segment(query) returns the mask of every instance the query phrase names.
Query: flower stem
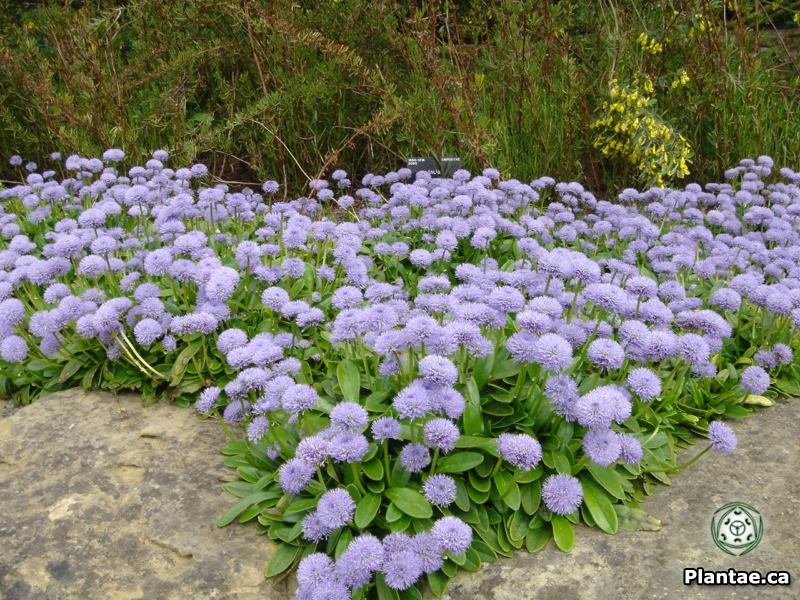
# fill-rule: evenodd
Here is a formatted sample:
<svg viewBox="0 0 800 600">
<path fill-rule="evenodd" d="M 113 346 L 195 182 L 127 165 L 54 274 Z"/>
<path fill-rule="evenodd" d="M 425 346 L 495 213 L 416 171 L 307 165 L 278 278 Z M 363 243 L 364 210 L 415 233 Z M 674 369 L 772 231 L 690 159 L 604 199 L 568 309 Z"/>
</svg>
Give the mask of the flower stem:
<svg viewBox="0 0 800 600">
<path fill-rule="evenodd" d="M 359 471 L 357 467 L 355 462 L 350 463 L 351 469 L 355 483 L 360 492 L 365 496 L 367 493 L 361 481 Z"/>
<path fill-rule="evenodd" d="M 433 475 L 435 471 L 436 464 L 439 456 L 439 450 L 440 449 L 436 448 L 432 459 L 431 466 L 429 473 L 429 475 Z"/>
<path fill-rule="evenodd" d="M 712 446 L 710 444 L 706 448 L 693 458 L 690 460 L 680 465 L 667 469 L 645 469 L 641 471 L 642 474 L 647 473 L 677 473 L 681 470 L 693 464 L 698 460 L 710 450 Z"/>
</svg>

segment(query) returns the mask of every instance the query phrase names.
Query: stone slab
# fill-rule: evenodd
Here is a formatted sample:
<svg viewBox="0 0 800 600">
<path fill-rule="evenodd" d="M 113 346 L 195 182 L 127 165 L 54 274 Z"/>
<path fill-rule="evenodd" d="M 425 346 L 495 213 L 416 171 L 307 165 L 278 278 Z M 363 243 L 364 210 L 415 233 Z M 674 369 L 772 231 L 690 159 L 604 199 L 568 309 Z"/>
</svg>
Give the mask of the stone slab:
<svg viewBox="0 0 800 600">
<path fill-rule="evenodd" d="M 145 408 L 138 396 L 70 391 L 54 394 L 0 421 L 0 599 L 9 600 L 218 598 L 237 600 L 290 598 L 294 582 L 277 583 L 263 579 L 263 569 L 274 548 L 267 538 L 255 536 L 253 526 L 233 524 L 220 530 L 213 524 L 236 500 L 219 489 L 219 480 L 231 476 L 217 452 L 226 439 L 217 422 L 199 420 L 193 411 L 162 404 Z M 519 553 L 512 559 L 501 559 L 476 573 L 458 572 L 445 597 L 450 600 L 657 598 L 800 598 L 800 582 L 790 586 L 684 587 L 683 568 L 700 567 L 706 570 L 788 570 L 795 581 L 800 574 L 800 402 L 781 402 L 742 421 L 730 421 L 740 440 L 735 455 L 710 453 L 646 501 L 644 510 L 664 523 L 661 532 L 621 532 L 613 537 L 582 525 L 577 528 L 575 549 L 568 555 L 557 550 L 552 541 L 538 554 Z M 710 521 L 715 509 L 730 501 L 743 501 L 759 509 L 765 521 L 763 541 L 752 553 L 738 558 L 722 553 L 711 540 Z M 701 443 L 680 457 L 684 461 L 703 448 Z"/>
<path fill-rule="evenodd" d="M 0 421 L 0 598 L 7 600 L 59 600 L 63 599 L 144 600 L 179 599 L 262 600 L 283 599 L 291 596 L 285 585 L 266 581 L 262 572 L 275 546 L 267 539 L 254 535 L 254 527 L 235 523 L 219 530 L 214 524 L 237 499 L 221 491 L 219 480 L 233 472 L 223 465 L 219 449 L 227 440 L 218 422 L 200 420 L 194 411 L 164 404 L 146 407 L 138 397 L 72 390 L 48 396 Z"/>
</svg>

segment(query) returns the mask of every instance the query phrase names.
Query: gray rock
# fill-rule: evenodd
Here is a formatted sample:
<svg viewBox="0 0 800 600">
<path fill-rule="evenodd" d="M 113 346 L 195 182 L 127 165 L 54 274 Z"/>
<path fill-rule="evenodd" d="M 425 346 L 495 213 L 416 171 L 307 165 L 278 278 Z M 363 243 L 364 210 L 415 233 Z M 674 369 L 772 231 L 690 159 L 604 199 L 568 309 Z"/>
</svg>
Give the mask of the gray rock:
<svg viewBox="0 0 800 600">
<path fill-rule="evenodd" d="M 713 451 L 673 478 L 671 486 L 661 488 L 642 505 L 649 515 L 662 521 L 661 532 L 639 532 L 621 531 L 614 537 L 596 528 L 577 526 L 575 548 L 568 554 L 556 549 L 553 541 L 537 553 L 518 552 L 513 559 L 500 559 L 475 573 L 460 571 L 451 583 L 444 597 L 450 600 L 592 599 L 665 598 L 699 599 L 800 598 L 800 439 L 796 430 L 800 419 L 800 400 L 762 410 L 745 419 L 727 421 L 737 433 L 739 444 L 734 454 L 723 456 Z M 754 507 L 763 516 L 764 532 L 761 543 L 751 553 L 738 557 L 726 554 L 715 545 L 711 536 L 711 517 L 720 506 L 733 501 L 744 502 Z M 741 585 L 733 586 L 683 586 L 683 569 L 697 567 L 710 571 L 788 571 L 792 577 L 791 587 Z M 703 449 L 707 443 L 702 442 L 680 455 L 679 462 L 684 462 Z M 434 598 L 428 591 L 426 600 Z"/>
<path fill-rule="evenodd" d="M 219 448 L 227 441 L 218 422 L 200 420 L 194 411 L 161 404 L 145 408 L 139 398 L 73 390 L 46 397 L 0 421 L 0 597 L 6 600 L 41 599 L 170 599 L 209 598 L 245 600 L 288 598 L 287 585 L 265 580 L 262 572 L 275 546 L 267 538 L 254 535 L 254 526 L 232 524 L 220 530 L 214 524 L 237 500 L 220 489 L 219 477 L 233 473 L 222 464 Z"/>
<path fill-rule="evenodd" d="M 217 422 L 199 420 L 193 411 L 162 404 L 145 408 L 135 395 L 118 396 L 74 390 L 51 395 L 0 421 L 0 598 L 5 600 L 40 599 L 275 599 L 291 598 L 294 577 L 282 583 L 264 580 L 263 569 L 274 548 L 268 539 L 254 535 L 254 526 L 234 524 L 219 530 L 214 523 L 236 500 L 219 489 L 219 479 L 233 473 L 222 464 L 219 449 L 226 439 Z M 459 572 L 445 595 L 449 600 L 495 600 L 533 598 L 800 598 L 800 587 L 739 586 L 733 587 L 683 586 L 683 568 L 698 567 L 710 570 L 788 570 L 794 578 L 800 577 L 800 472 L 800 443 L 795 430 L 800 418 L 800 402 L 783 403 L 740 421 L 730 421 L 740 440 L 735 455 L 708 454 L 645 502 L 646 513 L 663 521 L 662 532 L 621 532 L 614 537 L 584 526 L 577 527 L 575 549 L 567 555 L 550 544 L 537 554 L 521 553 L 485 566 L 477 573 Z M 760 511 L 765 521 L 763 541 L 753 552 L 739 558 L 722 553 L 711 540 L 710 523 L 715 509 L 729 501 L 747 502 Z M 682 461 L 703 448 L 703 443 L 685 452 Z"/>
</svg>

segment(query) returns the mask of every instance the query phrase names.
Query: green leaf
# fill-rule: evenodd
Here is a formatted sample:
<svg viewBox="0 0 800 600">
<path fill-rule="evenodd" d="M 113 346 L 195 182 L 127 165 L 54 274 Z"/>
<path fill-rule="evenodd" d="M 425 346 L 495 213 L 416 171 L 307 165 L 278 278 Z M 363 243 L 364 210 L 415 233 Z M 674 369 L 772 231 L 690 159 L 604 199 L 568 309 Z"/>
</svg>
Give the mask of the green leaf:
<svg viewBox="0 0 800 600">
<path fill-rule="evenodd" d="M 465 559 L 463 565 L 460 565 L 466 570 L 472 572 L 476 572 L 480 570 L 481 564 L 481 559 L 477 552 L 473 548 L 469 547 L 465 554 Z"/>
<path fill-rule="evenodd" d="M 533 530 L 529 530 L 526 536 L 525 541 L 526 549 L 531 553 L 535 552 L 544 547 L 551 537 L 552 535 L 550 528 L 546 527 L 542 527 Z"/>
<path fill-rule="evenodd" d="M 573 525 L 568 521 L 566 517 L 560 515 L 554 514 L 551 521 L 555 542 L 558 548 L 565 552 L 570 552 L 574 546 L 575 538 Z"/>
<path fill-rule="evenodd" d="M 607 533 L 614 535 L 618 529 L 618 522 L 617 515 L 611 502 L 604 491 L 590 482 L 588 478 L 583 479 L 584 502 L 598 527 Z"/>
<path fill-rule="evenodd" d="M 279 544 L 276 548 L 267 565 L 264 575 L 268 578 L 276 576 L 289 569 L 302 552 L 303 548 L 299 546 L 294 546 L 287 544 Z"/>
<path fill-rule="evenodd" d="M 768 407 L 773 406 L 774 402 L 768 398 L 760 395 L 753 395 L 751 394 L 745 399 L 744 404 L 751 404 Z"/>
<path fill-rule="evenodd" d="M 483 427 L 484 425 L 482 413 L 480 406 L 471 403 L 467 403 L 463 416 L 464 428 L 464 432 L 468 435 L 479 434 L 483 433 Z"/>
<path fill-rule="evenodd" d="M 530 483 L 520 484 L 520 489 L 521 505 L 525 513 L 531 516 L 535 514 L 539 507 L 541 499 L 541 482 L 538 480 Z"/>
<path fill-rule="evenodd" d="M 74 361 L 69 361 L 63 368 L 59 377 L 59 383 L 65 383 L 80 369 L 81 365 Z"/>
<path fill-rule="evenodd" d="M 289 505 L 285 510 L 285 514 L 296 513 L 307 511 L 312 508 L 316 507 L 319 498 L 311 498 L 309 499 L 304 499 L 298 500 Z"/>
<path fill-rule="evenodd" d="M 622 485 L 614 471 L 615 467 L 607 468 L 603 467 L 591 461 L 586 465 L 588 470 L 599 484 L 614 497 L 624 501 L 625 495 Z"/>
<path fill-rule="evenodd" d="M 467 379 L 466 387 L 467 395 L 466 399 L 468 404 L 480 407 L 481 402 L 480 397 L 479 389 L 476 382 L 474 378 Z"/>
<path fill-rule="evenodd" d="M 481 540 L 473 538 L 472 547 L 475 551 L 482 562 L 487 563 L 493 562 L 497 560 L 497 554 L 490 546 Z"/>
<path fill-rule="evenodd" d="M 496 381 L 501 380 L 518 375 L 521 369 L 521 365 L 512 361 L 504 361 L 495 364 L 491 374 L 491 378 Z"/>
<path fill-rule="evenodd" d="M 550 462 L 557 472 L 563 474 L 572 474 L 572 465 L 570 461 L 563 452 L 551 452 Z"/>
<path fill-rule="evenodd" d="M 257 492 L 239 501 L 224 514 L 217 523 L 217 527 L 223 527 L 231 522 L 250 506 L 259 502 L 272 498 L 274 493 L 270 492 Z"/>
<path fill-rule="evenodd" d="M 234 482 L 226 483 L 221 486 L 223 490 L 239 498 L 246 498 L 255 492 L 254 485 L 253 483 L 244 481 L 236 481 Z"/>
<path fill-rule="evenodd" d="M 187 367 L 195 353 L 201 348 L 201 345 L 195 342 L 191 342 L 188 346 L 181 351 L 171 369 L 170 373 L 171 379 L 170 384 L 173 386 L 177 386 L 181 383 Z"/>
<path fill-rule="evenodd" d="M 416 518 L 430 518 L 433 514 L 432 507 L 424 497 L 417 491 L 407 488 L 399 488 L 396 487 L 386 490 L 385 495 L 396 507 L 409 516 Z"/>
<path fill-rule="evenodd" d="M 352 532 L 350 528 L 344 528 L 339 538 L 334 551 L 334 556 L 337 560 L 341 556 L 349 545 L 353 538 Z"/>
<path fill-rule="evenodd" d="M 337 367 L 337 377 L 342 394 L 347 401 L 358 403 L 360 398 L 360 390 L 361 384 L 359 371 L 355 364 L 349 360 L 343 360 Z"/>
<path fill-rule="evenodd" d="M 366 496 L 364 496 L 358 504 L 355 514 L 354 522 L 359 529 L 364 529 L 372 522 L 380 507 L 381 500 L 380 496 L 369 492 Z"/>
<path fill-rule="evenodd" d="M 397 459 L 392 467 L 392 471 L 390 475 L 391 485 L 394 487 L 404 487 L 410 479 L 411 473 L 404 468 L 403 468 L 399 459 Z"/>
<path fill-rule="evenodd" d="M 486 478 L 482 478 L 473 470 L 468 473 L 470 485 L 476 490 L 482 492 L 488 492 L 491 488 L 492 479 Z"/>
<path fill-rule="evenodd" d="M 378 481 L 382 479 L 384 475 L 384 469 L 381 460 L 376 457 L 362 464 L 362 469 L 368 478 L 374 481 Z"/>
<path fill-rule="evenodd" d="M 544 471 L 541 465 L 538 465 L 537 467 L 526 472 L 520 474 L 517 478 L 517 482 L 521 484 L 528 483 L 538 480 L 543 475 Z"/>
<path fill-rule="evenodd" d="M 399 600 L 399 595 L 398 591 L 391 588 L 386 584 L 383 573 L 379 571 L 375 577 L 375 584 L 378 600 Z"/>
<path fill-rule="evenodd" d="M 427 575 L 427 579 L 432 592 L 437 598 L 441 598 L 443 596 L 450 581 L 450 578 L 440 571 L 436 571 Z"/>
<path fill-rule="evenodd" d="M 614 509 L 619 519 L 619 528 L 631 531 L 660 531 L 661 527 L 661 521 L 649 516 L 643 511 L 637 508 L 630 508 L 620 504 L 615 504 Z"/>
<path fill-rule="evenodd" d="M 505 504 L 515 511 L 519 508 L 521 500 L 519 486 L 514 480 L 512 473 L 501 470 L 495 475 L 493 480 Z"/>
<path fill-rule="evenodd" d="M 467 471 L 481 464 L 484 460 L 484 456 L 480 453 L 468 452 L 458 452 L 445 457 L 438 462 L 435 470 L 439 473 L 457 473 Z"/>
<path fill-rule="evenodd" d="M 512 516 L 508 525 L 508 536 L 511 541 L 520 541 L 524 540 L 528 530 L 529 519 L 520 511 L 515 511 Z"/>
<path fill-rule="evenodd" d="M 468 489 L 464 482 L 459 477 L 453 478 L 456 485 L 457 492 L 455 502 L 458 508 L 465 511 L 469 510 L 470 506 L 470 498 L 468 493 Z"/>
<path fill-rule="evenodd" d="M 493 369 L 495 355 L 492 351 L 489 355 L 476 359 L 472 375 L 479 390 L 486 384 Z"/>
<path fill-rule="evenodd" d="M 496 442 L 496 438 L 490 438 L 475 436 L 461 435 L 454 446 L 457 448 L 479 448 Z"/>
<path fill-rule="evenodd" d="M 494 416 L 508 416 L 514 414 L 514 408 L 510 405 L 493 401 L 487 403 L 482 407 L 482 411 L 486 414 Z"/>
<path fill-rule="evenodd" d="M 750 411 L 740 406 L 736 405 L 730 405 L 725 408 L 724 415 L 729 417 L 736 418 L 744 418 L 750 415 Z"/>
<path fill-rule="evenodd" d="M 423 600 L 423 596 L 416 586 L 413 586 L 405 590 L 399 591 L 399 596 L 400 600 Z"/>
</svg>

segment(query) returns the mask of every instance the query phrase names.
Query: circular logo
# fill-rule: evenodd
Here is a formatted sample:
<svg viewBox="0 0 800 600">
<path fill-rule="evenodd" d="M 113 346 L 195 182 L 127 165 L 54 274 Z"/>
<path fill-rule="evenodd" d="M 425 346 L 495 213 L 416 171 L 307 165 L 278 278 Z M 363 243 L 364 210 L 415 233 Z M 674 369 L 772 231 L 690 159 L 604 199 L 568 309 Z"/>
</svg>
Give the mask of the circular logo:
<svg viewBox="0 0 800 600">
<path fill-rule="evenodd" d="M 719 508 L 714 514 L 711 526 L 712 538 L 719 548 L 730 555 L 739 556 L 746 554 L 753 550 L 760 543 L 763 533 L 763 524 L 761 515 L 756 509 L 749 505 L 741 502 L 731 502 Z"/>
</svg>

